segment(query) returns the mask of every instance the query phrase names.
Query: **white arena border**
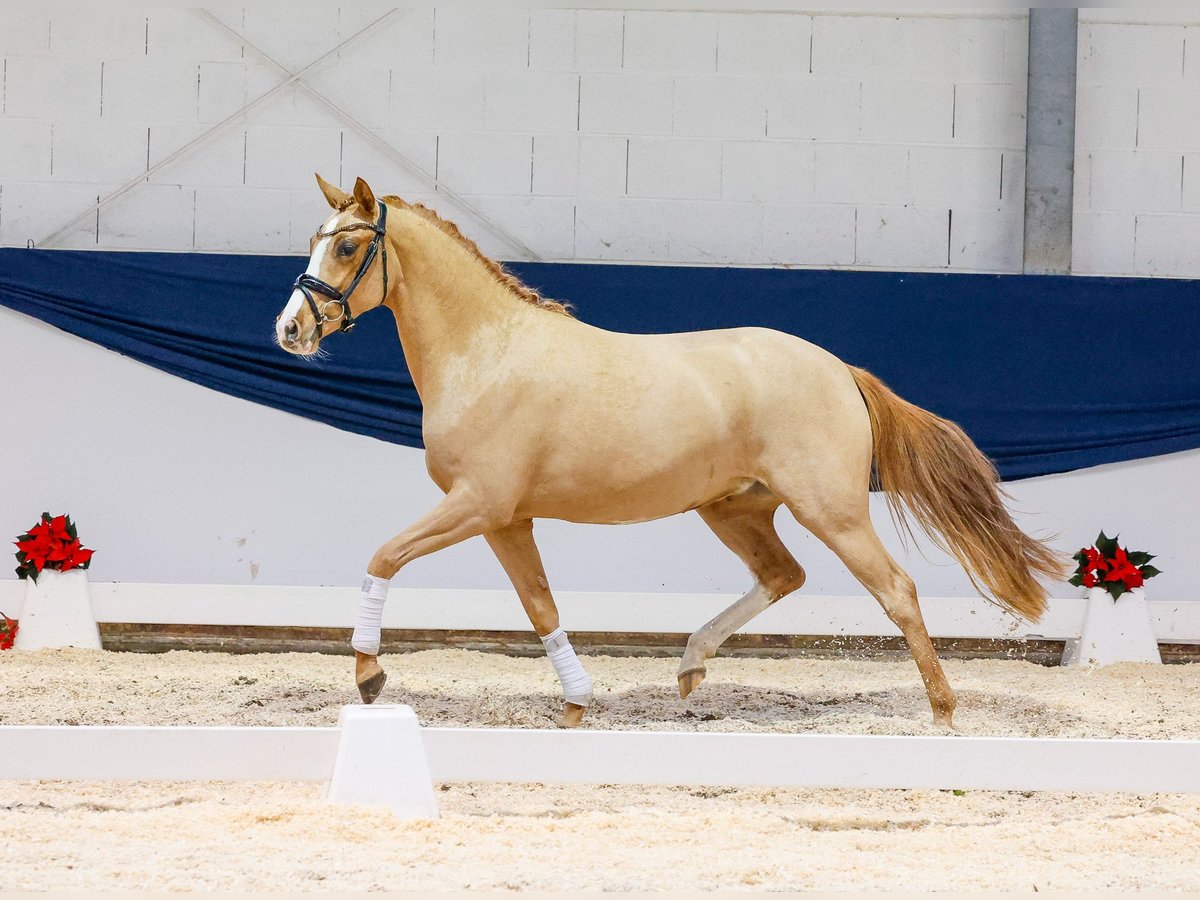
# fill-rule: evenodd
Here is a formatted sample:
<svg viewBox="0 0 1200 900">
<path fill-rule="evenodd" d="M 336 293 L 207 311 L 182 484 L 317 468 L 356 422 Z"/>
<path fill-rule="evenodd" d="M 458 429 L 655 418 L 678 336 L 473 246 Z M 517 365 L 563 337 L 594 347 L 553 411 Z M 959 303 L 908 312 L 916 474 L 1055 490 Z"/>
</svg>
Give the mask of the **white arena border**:
<svg viewBox="0 0 1200 900">
<path fill-rule="evenodd" d="M 243 585 L 197 585 L 91 582 L 89 588 L 98 622 L 171 625 L 267 626 L 352 628 L 359 597 L 359 588 Z M 736 600 L 735 594 L 560 592 L 555 595 L 567 632 L 628 632 L 688 634 Z M 392 588 L 384 615 L 383 628 L 421 630 L 531 631 L 530 626 L 514 591 Z M 1087 600 L 1080 598 L 1053 598 L 1042 621 L 1032 626 L 980 598 L 924 597 L 919 601 L 931 636 L 948 638 L 1072 640 L 1080 637 Z M 772 635 L 899 636 L 899 632 L 872 597 L 807 595 L 802 592 L 773 605 L 740 632 L 745 634 Z M 1148 601 L 1154 633 L 1161 643 L 1200 643 L 1200 602 Z M 24 582 L 0 579 L 0 610 L 19 619 L 24 597 Z"/>
<path fill-rule="evenodd" d="M 420 729 L 433 782 L 556 783 L 687 786 L 1001 790 L 1026 790 L 1200 793 L 1200 741 L 922 736 L 886 736 L 452 728 Z M 0 726 L 0 749 L 5 779 L 329 782 L 338 752 L 340 729 L 324 727 L 52 726 Z M 386 779 L 388 772 L 373 772 L 370 777 Z"/>
</svg>

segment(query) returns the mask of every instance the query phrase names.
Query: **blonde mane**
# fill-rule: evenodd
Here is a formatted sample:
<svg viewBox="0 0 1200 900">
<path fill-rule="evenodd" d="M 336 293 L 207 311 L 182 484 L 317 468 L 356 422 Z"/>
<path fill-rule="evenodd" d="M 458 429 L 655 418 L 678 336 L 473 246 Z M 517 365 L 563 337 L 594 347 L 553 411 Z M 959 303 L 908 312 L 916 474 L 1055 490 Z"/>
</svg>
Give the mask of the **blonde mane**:
<svg viewBox="0 0 1200 900">
<path fill-rule="evenodd" d="M 468 251 L 472 256 L 485 266 L 495 281 L 521 300 L 540 309 L 572 317 L 569 305 L 542 296 L 535 290 L 522 282 L 499 263 L 482 253 L 475 242 L 464 235 L 454 223 L 443 218 L 436 212 L 420 203 L 410 203 L 395 195 L 388 195 L 381 198 L 383 202 L 415 213 L 436 226 L 442 232 L 452 238 Z"/>
</svg>

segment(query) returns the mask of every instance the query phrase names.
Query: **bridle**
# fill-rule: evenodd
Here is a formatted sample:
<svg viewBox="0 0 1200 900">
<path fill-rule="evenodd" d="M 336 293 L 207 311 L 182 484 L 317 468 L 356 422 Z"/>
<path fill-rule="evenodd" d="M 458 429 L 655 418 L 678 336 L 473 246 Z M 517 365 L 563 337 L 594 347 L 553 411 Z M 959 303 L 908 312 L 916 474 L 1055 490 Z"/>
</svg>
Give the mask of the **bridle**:
<svg viewBox="0 0 1200 900">
<path fill-rule="evenodd" d="M 375 223 L 358 222 L 327 232 L 318 230 L 315 235 L 319 239 L 357 230 L 372 230 L 374 235 L 353 279 L 343 292 L 308 272 L 299 275 L 292 287 L 302 292 L 315 319 L 317 333 L 320 334 L 325 323 L 338 323 L 338 331 L 347 332 L 354 327 L 355 321 L 349 306 L 349 297 L 360 283 L 381 247 L 382 251 L 381 259 L 383 291 L 381 301 L 372 309 L 385 304 L 388 293 L 387 251 L 385 243 L 387 205 L 380 201 L 378 219 Z M 314 291 L 330 299 L 319 305 L 313 295 Z M 330 307 L 337 305 L 337 315 L 328 315 Z"/>
</svg>

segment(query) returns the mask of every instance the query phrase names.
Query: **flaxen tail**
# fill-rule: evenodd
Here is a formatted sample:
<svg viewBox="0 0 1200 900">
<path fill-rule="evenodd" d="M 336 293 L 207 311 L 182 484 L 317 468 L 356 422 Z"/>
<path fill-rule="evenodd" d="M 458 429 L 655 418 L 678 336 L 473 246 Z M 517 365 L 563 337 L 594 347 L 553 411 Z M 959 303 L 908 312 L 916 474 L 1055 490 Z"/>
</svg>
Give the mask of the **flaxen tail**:
<svg viewBox="0 0 1200 900">
<path fill-rule="evenodd" d="M 996 468 L 957 425 L 900 398 L 880 380 L 864 370 L 849 367 L 867 406 L 873 434 L 875 477 L 899 526 L 911 535 L 910 515 L 937 546 L 955 557 L 981 593 L 998 601 L 1008 610 L 1036 622 L 1045 611 L 1046 593 L 1039 578 L 1062 578 L 1065 562 L 1050 548 L 1020 530 L 1005 507 Z"/>
</svg>

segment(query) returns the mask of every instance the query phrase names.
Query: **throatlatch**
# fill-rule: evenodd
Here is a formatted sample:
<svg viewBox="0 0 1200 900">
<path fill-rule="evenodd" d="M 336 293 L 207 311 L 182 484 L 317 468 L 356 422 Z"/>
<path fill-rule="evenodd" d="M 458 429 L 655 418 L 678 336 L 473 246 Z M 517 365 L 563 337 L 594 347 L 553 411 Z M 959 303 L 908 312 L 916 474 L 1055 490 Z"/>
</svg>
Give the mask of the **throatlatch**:
<svg viewBox="0 0 1200 900">
<path fill-rule="evenodd" d="M 558 676 L 563 689 L 565 701 L 584 707 L 588 706 L 593 696 L 593 681 L 582 666 L 564 630 L 560 627 L 541 639 L 546 649 L 547 654 Z"/>
</svg>

